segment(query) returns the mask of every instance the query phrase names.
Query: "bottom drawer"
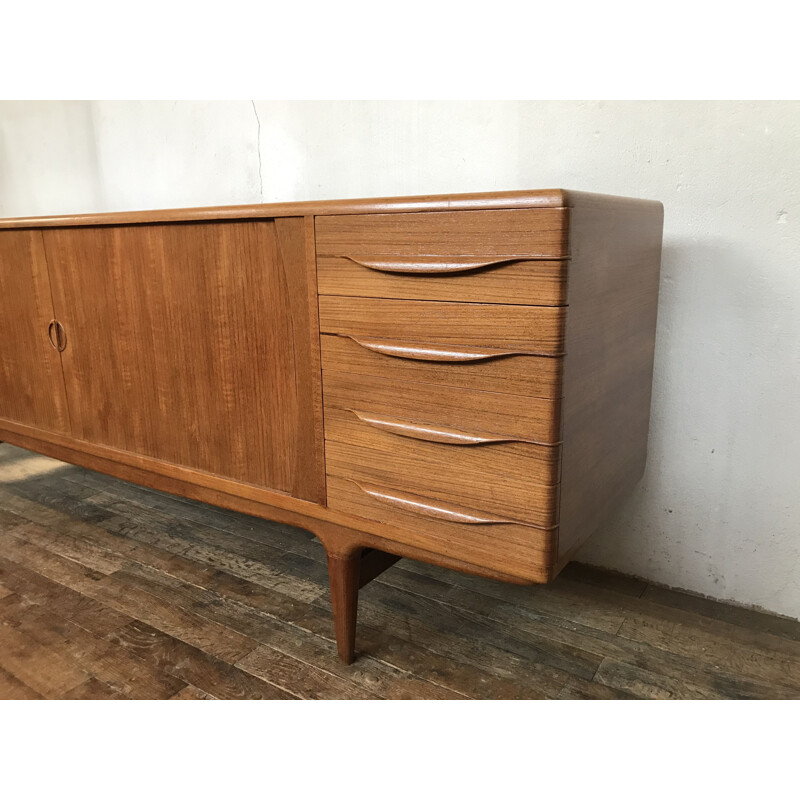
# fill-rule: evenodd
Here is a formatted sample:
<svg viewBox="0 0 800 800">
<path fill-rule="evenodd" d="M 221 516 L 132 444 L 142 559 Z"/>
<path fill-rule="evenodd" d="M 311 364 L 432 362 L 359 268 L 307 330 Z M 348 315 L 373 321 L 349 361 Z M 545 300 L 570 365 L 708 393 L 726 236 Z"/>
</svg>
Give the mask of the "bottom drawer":
<svg viewBox="0 0 800 800">
<path fill-rule="evenodd" d="M 349 479 L 390 486 L 429 498 L 493 513 L 542 528 L 557 526 L 559 448 L 505 439 L 469 445 L 459 441 L 472 434 L 457 432 L 456 445 L 442 435 L 448 429 L 418 425 L 360 411 L 349 411 L 328 407 L 325 420 L 327 470 Z"/>
<path fill-rule="evenodd" d="M 507 520 L 502 517 L 429 499 L 390 487 L 346 479 L 329 473 L 327 483 L 329 508 L 382 523 L 386 531 L 376 533 L 392 540 L 531 582 L 545 582 L 550 579 L 557 549 L 557 529 L 545 530 Z"/>
</svg>

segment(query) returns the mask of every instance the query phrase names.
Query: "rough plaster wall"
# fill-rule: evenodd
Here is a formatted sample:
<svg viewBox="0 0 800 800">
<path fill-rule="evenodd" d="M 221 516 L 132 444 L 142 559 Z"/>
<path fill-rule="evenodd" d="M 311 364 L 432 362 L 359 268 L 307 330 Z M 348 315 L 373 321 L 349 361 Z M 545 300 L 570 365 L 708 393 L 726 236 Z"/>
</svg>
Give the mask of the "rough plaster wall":
<svg viewBox="0 0 800 800">
<path fill-rule="evenodd" d="M 645 479 L 622 511 L 588 542 L 580 559 L 679 587 L 800 618 L 800 202 L 800 103 L 595 102 L 399 103 L 391 102 L 239 102 L 223 103 L 0 103 L 0 216 L 384 195 L 559 187 L 660 199 L 665 204 L 665 231 L 649 461 Z"/>
</svg>

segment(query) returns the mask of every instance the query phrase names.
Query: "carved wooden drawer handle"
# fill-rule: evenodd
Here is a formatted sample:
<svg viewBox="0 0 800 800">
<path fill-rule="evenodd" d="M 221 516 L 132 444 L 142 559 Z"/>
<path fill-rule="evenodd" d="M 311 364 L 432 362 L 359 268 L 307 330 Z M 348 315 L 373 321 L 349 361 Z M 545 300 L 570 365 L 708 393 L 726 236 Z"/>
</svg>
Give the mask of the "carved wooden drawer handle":
<svg viewBox="0 0 800 800">
<path fill-rule="evenodd" d="M 357 259 L 350 256 L 343 256 L 354 263 L 372 270 L 388 273 L 408 273 L 428 275 L 436 275 L 466 272 L 492 266 L 497 266 L 522 259 L 516 258 L 506 258 L 489 260 L 471 257 L 443 257 L 421 256 L 409 258 L 374 259 Z"/>
<path fill-rule="evenodd" d="M 479 512 L 453 505 L 439 502 L 434 503 L 429 499 L 391 489 L 388 489 L 371 484 L 353 481 L 363 492 L 379 502 L 400 508 L 401 510 L 443 521 L 465 524 L 521 524 L 516 521 L 500 517 L 483 515 Z"/>
<path fill-rule="evenodd" d="M 458 445 L 475 445 L 487 443 L 495 443 L 524 441 L 518 438 L 497 436 L 490 434 L 473 434 L 446 427 L 434 427 L 404 420 L 351 409 L 351 413 L 367 424 L 380 429 L 397 435 L 420 440 Z"/>
<path fill-rule="evenodd" d="M 353 336 L 347 336 L 354 342 L 364 348 L 384 355 L 414 360 L 431 361 L 462 362 L 479 361 L 511 355 L 520 355 L 527 354 L 521 351 L 453 345 L 440 346 L 403 342 L 394 340 L 357 338 Z"/>
</svg>

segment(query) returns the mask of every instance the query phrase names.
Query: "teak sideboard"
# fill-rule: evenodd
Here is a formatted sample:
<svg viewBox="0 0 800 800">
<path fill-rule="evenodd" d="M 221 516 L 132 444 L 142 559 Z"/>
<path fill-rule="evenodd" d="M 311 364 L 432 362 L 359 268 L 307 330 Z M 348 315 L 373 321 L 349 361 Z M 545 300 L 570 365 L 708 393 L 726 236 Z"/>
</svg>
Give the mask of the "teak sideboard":
<svg viewBox="0 0 800 800">
<path fill-rule="evenodd" d="M 308 529 L 326 546 L 339 656 L 348 664 L 354 657 L 358 589 L 401 556 L 506 581 L 541 584 L 550 580 L 640 479 L 646 459 L 663 217 L 661 203 L 559 190 L 230 207 L 0 220 L 0 440 L 146 486 Z"/>
</svg>

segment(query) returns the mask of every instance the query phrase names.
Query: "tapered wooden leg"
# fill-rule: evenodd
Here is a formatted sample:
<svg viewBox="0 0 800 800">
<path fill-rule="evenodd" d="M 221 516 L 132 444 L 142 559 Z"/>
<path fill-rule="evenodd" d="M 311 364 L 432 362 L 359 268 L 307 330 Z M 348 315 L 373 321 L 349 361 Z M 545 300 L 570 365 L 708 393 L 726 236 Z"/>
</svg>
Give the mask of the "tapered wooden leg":
<svg viewBox="0 0 800 800">
<path fill-rule="evenodd" d="M 360 573 L 361 551 L 357 550 L 345 556 L 328 554 L 329 579 L 336 639 L 339 656 L 345 664 L 351 664 L 354 659 L 357 610 Z"/>
</svg>

